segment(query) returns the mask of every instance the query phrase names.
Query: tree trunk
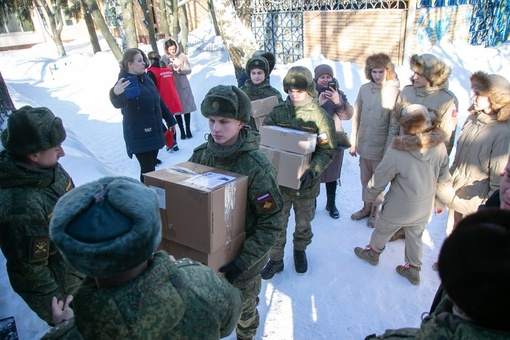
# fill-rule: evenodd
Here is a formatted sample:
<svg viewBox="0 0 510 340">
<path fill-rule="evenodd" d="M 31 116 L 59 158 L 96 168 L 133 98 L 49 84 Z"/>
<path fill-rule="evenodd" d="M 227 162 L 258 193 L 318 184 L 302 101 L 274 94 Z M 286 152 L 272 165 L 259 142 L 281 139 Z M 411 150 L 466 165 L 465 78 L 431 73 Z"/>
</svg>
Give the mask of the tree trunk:
<svg viewBox="0 0 510 340">
<path fill-rule="evenodd" d="M 212 0 L 209 0 L 208 3 L 209 10 L 211 14 L 213 24 L 215 31 L 215 35 L 217 36 L 221 36 L 220 31 L 216 17 L 214 7 Z"/>
<path fill-rule="evenodd" d="M 236 78 L 238 78 L 248 57 L 250 57 L 256 49 L 256 41 L 250 29 L 242 24 L 235 11 L 230 0 L 212 0 L 215 14 L 222 39 L 232 61 L 235 71 Z"/>
<path fill-rule="evenodd" d="M 101 51 L 94 23 L 91 15 L 88 9 L 88 7 L 84 0 L 81 1 L 82 11 L 87 28 L 91 44 L 93 49 L 93 53 L 96 54 L 96 53 Z"/>
<path fill-rule="evenodd" d="M 150 43 L 152 50 L 158 52 L 159 54 L 155 35 L 154 22 L 151 15 L 150 15 L 148 6 L 146 0 L 139 0 L 140 5 L 144 16 L 145 21 L 144 22 L 148 30 L 148 35 Z"/>
<path fill-rule="evenodd" d="M 51 31 L 52 32 L 48 32 L 55 44 L 58 52 L 59 56 L 65 56 L 66 52 L 61 38 L 61 32 L 63 25 L 60 14 L 60 7 L 58 3 L 52 4 L 51 2 L 43 0 L 36 0 L 36 2 L 42 9 L 43 15 Z M 53 4 L 54 7 L 59 9 L 59 10 L 54 13 L 52 10 Z M 60 22 L 57 21 L 60 19 Z"/>
<path fill-rule="evenodd" d="M 2 119 L 5 119 L 15 108 L 2 75 L 0 71 L 0 114 Z"/>
<path fill-rule="evenodd" d="M 123 54 L 116 42 L 116 41 L 109 29 L 100 10 L 99 9 L 96 0 L 84 0 L 89 9 L 91 15 L 111 50 L 114 55 L 119 62 L 122 60 L 122 56 Z"/>
<path fill-rule="evenodd" d="M 235 1 L 235 9 L 237 14 L 244 26 L 249 27 L 251 27 L 252 13 L 252 11 L 249 6 L 250 5 L 248 0 L 239 0 Z"/>
<path fill-rule="evenodd" d="M 132 0 L 121 0 L 122 23 L 122 27 L 124 31 L 126 42 L 126 48 L 138 48 L 138 42 L 136 34 L 135 19 L 134 17 L 133 4 Z"/>
<path fill-rule="evenodd" d="M 160 0 L 159 4 L 160 4 L 161 19 L 161 23 L 163 28 L 163 31 L 165 35 L 165 37 L 167 40 L 170 36 L 170 32 L 167 14 L 167 9 L 165 0 Z"/>
<path fill-rule="evenodd" d="M 172 20 L 172 36 L 177 42 L 178 40 L 179 28 L 178 9 L 178 0 L 171 0 L 172 6 L 171 10 Z"/>
<path fill-rule="evenodd" d="M 182 50 L 186 55 L 187 53 L 187 47 L 189 31 L 188 21 L 187 17 L 187 13 L 185 5 L 179 7 L 179 16 L 180 38 L 180 42 Z"/>
</svg>

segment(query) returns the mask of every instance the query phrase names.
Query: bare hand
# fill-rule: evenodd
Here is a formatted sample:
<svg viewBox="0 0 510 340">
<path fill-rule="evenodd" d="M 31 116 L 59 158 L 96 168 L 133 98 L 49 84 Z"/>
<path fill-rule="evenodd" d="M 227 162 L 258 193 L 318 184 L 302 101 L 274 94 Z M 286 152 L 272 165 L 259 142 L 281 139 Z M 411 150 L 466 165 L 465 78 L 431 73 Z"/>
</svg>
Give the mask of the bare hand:
<svg viewBox="0 0 510 340">
<path fill-rule="evenodd" d="M 64 320 L 68 320 L 74 317 L 74 312 L 69 306 L 73 299 L 73 295 L 68 295 L 65 302 L 60 301 L 55 297 L 52 298 L 52 316 L 54 324 L 56 325 L 60 323 Z"/>
<path fill-rule="evenodd" d="M 351 148 L 349 150 L 349 154 L 354 157 L 357 157 L 357 148 L 355 146 L 351 146 Z"/>
<path fill-rule="evenodd" d="M 129 86 L 130 82 L 129 80 L 124 81 L 125 78 L 120 78 L 116 84 L 115 85 L 113 89 L 114 94 L 117 96 L 121 94 L 125 91 L 126 87 Z"/>
</svg>

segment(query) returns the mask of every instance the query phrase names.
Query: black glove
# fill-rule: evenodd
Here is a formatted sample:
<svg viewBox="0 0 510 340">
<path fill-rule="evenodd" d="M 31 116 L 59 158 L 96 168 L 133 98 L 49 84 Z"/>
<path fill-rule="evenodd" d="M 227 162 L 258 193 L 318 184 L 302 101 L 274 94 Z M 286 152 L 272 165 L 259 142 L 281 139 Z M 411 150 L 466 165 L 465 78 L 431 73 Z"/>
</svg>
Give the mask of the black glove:
<svg viewBox="0 0 510 340">
<path fill-rule="evenodd" d="M 219 269 L 220 272 L 225 274 L 226 279 L 232 284 L 234 284 L 237 279 L 238 279 L 242 272 L 236 264 L 233 261 L 223 266 Z"/>
<path fill-rule="evenodd" d="M 299 190 L 303 190 L 308 188 L 312 185 L 313 177 L 314 179 L 313 172 L 311 169 L 307 169 L 300 178 L 301 184 Z"/>
</svg>

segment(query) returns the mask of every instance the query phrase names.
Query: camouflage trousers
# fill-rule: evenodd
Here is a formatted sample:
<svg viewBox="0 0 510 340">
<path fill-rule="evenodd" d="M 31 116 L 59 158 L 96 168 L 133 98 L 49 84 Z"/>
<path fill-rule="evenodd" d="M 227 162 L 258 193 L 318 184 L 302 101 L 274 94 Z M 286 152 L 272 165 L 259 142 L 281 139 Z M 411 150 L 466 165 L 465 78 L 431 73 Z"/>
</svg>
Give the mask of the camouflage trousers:
<svg viewBox="0 0 510 340">
<path fill-rule="evenodd" d="M 260 273 L 267 261 L 267 255 L 248 270 L 240 275 L 239 279 L 233 284 L 242 292 L 242 312 L 236 328 L 236 332 L 238 339 L 251 339 L 255 337 L 259 323 L 259 314 L 257 308 L 259 301 L 259 295 L 261 288 L 261 278 Z"/>
<path fill-rule="evenodd" d="M 285 231 L 280 234 L 275 245 L 270 252 L 270 260 L 277 261 L 283 260 L 287 234 L 288 221 L 290 216 L 290 210 L 292 206 L 294 208 L 295 222 L 295 230 L 293 234 L 293 245 L 295 249 L 304 251 L 312 241 L 313 233 L 312 234 L 311 221 L 314 219 L 316 207 L 316 198 L 305 198 L 293 197 L 286 195 L 282 192 L 283 201 L 284 201 L 283 209 L 284 221 L 286 221 Z"/>
</svg>

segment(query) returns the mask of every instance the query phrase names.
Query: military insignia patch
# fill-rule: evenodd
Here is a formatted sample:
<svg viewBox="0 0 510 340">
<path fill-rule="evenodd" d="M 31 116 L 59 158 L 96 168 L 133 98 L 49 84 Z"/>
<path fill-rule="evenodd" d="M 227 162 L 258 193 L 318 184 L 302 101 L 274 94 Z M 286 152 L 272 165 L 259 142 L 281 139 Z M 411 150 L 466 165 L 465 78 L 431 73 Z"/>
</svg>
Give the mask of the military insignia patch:
<svg viewBox="0 0 510 340">
<path fill-rule="evenodd" d="M 323 133 L 317 136 L 317 143 L 321 145 L 327 144 L 329 141 L 329 139 L 327 133 Z"/>
<path fill-rule="evenodd" d="M 265 194 L 259 197 L 257 197 L 257 201 L 258 201 L 260 208 L 261 206 L 262 211 L 268 211 L 274 208 L 275 207 L 275 203 L 273 197 L 268 193 Z"/>
<path fill-rule="evenodd" d="M 50 241 L 49 237 L 44 237 L 46 238 L 41 238 L 33 239 L 32 242 L 31 261 L 35 261 L 48 258 L 49 254 L 49 251 Z"/>
</svg>

